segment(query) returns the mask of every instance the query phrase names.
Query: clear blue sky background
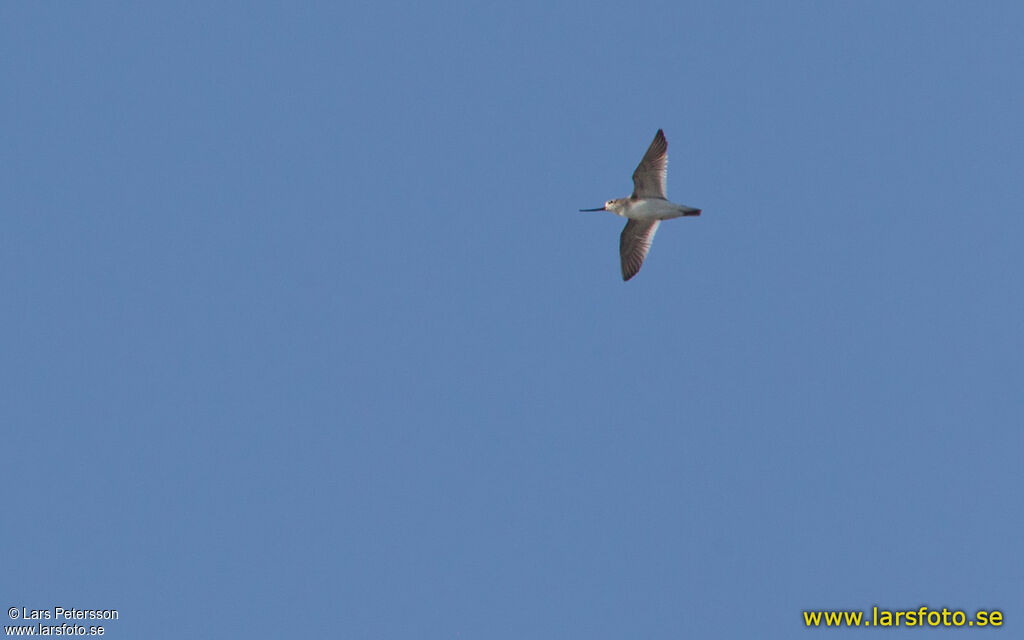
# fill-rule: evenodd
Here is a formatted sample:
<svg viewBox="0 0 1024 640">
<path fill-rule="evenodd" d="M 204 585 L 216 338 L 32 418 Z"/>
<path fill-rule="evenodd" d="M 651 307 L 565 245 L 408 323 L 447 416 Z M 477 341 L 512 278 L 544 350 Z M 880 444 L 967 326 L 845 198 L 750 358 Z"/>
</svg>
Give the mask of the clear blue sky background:
<svg viewBox="0 0 1024 640">
<path fill-rule="evenodd" d="M 802 628 L 803 609 L 1003 608 L 1003 638 L 1021 637 L 1024 593 L 1024 292 L 1024 10 L 1012 2 L 584 3 L 452 3 L 7 3 L 0 9 L 2 432 L 4 495 L 0 605 L 119 609 L 107 637 L 570 638 L 781 638 L 856 634 Z M 617 252 L 621 218 L 576 211 L 631 192 L 631 173 L 658 127 L 669 137 L 669 196 L 705 214 L 664 224 L 638 278 L 622 283 Z"/>
</svg>

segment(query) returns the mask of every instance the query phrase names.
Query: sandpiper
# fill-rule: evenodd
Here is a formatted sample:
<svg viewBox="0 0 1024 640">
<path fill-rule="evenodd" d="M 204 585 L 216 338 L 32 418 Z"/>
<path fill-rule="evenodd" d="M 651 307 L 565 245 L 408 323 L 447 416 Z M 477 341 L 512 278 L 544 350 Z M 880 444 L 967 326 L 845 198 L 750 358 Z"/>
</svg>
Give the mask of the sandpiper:
<svg viewBox="0 0 1024 640">
<path fill-rule="evenodd" d="M 608 211 L 629 219 L 620 237 L 620 255 L 623 280 L 628 281 L 639 271 L 650 248 L 652 240 L 661 220 L 685 216 L 700 216 L 701 209 L 676 204 L 667 200 L 665 190 L 667 167 L 667 141 L 662 130 L 659 129 L 643 158 L 633 173 L 634 191 L 630 197 L 608 200 L 603 207 L 592 209 L 583 209 L 579 211 Z"/>
</svg>

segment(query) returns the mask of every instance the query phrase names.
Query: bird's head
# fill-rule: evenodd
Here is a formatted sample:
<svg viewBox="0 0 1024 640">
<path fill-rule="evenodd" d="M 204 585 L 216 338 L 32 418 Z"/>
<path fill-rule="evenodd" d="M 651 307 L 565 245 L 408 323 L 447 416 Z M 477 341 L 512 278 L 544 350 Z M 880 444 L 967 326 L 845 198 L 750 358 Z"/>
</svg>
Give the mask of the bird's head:
<svg viewBox="0 0 1024 640">
<path fill-rule="evenodd" d="M 621 215 L 624 208 L 625 199 L 611 199 L 606 202 L 603 207 L 591 209 L 581 209 L 580 212 L 601 211 L 609 211 Z"/>
</svg>

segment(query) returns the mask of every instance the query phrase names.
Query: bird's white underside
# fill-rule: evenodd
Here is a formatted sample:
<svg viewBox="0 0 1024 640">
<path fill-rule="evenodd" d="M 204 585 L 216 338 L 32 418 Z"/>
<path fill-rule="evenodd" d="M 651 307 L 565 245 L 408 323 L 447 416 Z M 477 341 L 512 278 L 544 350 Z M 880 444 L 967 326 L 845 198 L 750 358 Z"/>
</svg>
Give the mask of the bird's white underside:
<svg viewBox="0 0 1024 640">
<path fill-rule="evenodd" d="M 640 199 L 633 201 L 627 200 L 623 211 L 618 214 L 631 219 L 644 220 L 664 220 L 684 216 L 688 210 L 687 208 L 663 199 Z"/>
</svg>

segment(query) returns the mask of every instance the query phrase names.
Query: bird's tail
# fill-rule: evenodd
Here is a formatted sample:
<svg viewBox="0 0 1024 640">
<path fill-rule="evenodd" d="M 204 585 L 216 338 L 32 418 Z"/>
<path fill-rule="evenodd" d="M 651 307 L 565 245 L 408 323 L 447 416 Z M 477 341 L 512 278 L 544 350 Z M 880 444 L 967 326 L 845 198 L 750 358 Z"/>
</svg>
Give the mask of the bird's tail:
<svg viewBox="0 0 1024 640">
<path fill-rule="evenodd" d="M 699 209 L 685 206 L 680 206 L 684 211 L 683 216 L 699 216 L 703 210 Z"/>
</svg>

